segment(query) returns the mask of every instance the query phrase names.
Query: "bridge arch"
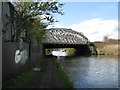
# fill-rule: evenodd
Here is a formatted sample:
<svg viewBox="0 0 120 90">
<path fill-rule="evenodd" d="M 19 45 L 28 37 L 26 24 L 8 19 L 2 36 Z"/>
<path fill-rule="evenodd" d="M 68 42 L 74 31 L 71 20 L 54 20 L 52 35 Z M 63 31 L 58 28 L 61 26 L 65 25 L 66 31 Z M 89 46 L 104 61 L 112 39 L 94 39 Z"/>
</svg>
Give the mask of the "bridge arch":
<svg viewBox="0 0 120 90">
<path fill-rule="evenodd" d="M 78 32 L 77 32 L 71 29 L 61 28 L 50 28 L 52 29 L 47 29 L 46 31 L 47 35 L 46 39 L 42 41 L 43 47 L 45 49 L 50 48 L 48 49 L 53 48 L 75 48 L 77 53 L 78 54 L 82 55 L 83 54 L 89 54 L 91 52 L 88 46 L 90 43 L 90 42 L 86 36 L 83 35 L 85 34 Z"/>
</svg>

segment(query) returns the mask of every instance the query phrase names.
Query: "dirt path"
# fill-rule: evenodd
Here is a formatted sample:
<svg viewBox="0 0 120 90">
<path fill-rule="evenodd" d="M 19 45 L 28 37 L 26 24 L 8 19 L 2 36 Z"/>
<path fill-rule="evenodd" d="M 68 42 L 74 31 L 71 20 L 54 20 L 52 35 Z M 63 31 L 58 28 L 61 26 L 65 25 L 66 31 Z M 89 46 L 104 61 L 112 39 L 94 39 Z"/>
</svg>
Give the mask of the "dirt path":
<svg viewBox="0 0 120 90">
<path fill-rule="evenodd" d="M 53 69 L 52 64 L 53 64 L 51 59 L 47 59 L 46 62 L 45 67 L 47 67 L 42 69 L 47 69 L 44 71 L 47 71 L 43 73 L 43 76 L 40 81 L 38 85 L 38 88 L 52 88 L 52 77 Z"/>
<path fill-rule="evenodd" d="M 42 66 L 40 71 L 35 72 L 35 73 L 30 80 L 26 82 L 26 84 L 22 87 L 29 88 L 63 88 L 64 87 L 63 83 L 59 82 L 58 76 L 55 69 L 53 63 L 54 65 L 54 59 L 50 58 L 46 58 L 48 59 L 45 59 L 44 64 L 44 66 Z"/>
</svg>

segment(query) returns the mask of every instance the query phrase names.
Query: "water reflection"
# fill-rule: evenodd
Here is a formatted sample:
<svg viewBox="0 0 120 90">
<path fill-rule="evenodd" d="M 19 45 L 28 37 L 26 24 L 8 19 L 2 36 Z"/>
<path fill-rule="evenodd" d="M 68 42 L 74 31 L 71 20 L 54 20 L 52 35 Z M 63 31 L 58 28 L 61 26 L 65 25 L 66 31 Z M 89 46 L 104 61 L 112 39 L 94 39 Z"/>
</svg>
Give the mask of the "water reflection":
<svg viewBox="0 0 120 90">
<path fill-rule="evenodd" d="M 74 83 L 76 88 L 117 88 L 118 86 L 118 59 L 114 57 L 114 58 L 102 56 L 101 58 L 101 56 L 95 57 L 97 56 L 93 56 L 89 57 L 80 57 L 65 59 L 65 69 L 67 73 L 68 73 L 70 77 L 73 81 Z"/>
</svg>

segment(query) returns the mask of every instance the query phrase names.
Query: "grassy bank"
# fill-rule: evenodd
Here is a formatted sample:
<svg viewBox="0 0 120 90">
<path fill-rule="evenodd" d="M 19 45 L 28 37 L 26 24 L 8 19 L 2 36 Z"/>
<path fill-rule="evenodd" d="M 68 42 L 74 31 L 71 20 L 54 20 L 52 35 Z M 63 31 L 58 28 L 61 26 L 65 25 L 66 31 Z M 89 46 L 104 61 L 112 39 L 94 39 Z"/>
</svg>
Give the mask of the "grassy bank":
<svg viewBox="0 0 120 90">
<path fill-rule="evenodd" d="M 65 88 L 73 88 L 74 86 L 73 82 L 72 82 L 64 70 L 64 67 L 63 69 L 60 63 L 58 60 L 54 60 L 53 64 L 54 62 L 53 66 L 54 64 L 53 68 L 54 66 L 56 74 L 56 79 L 54 79 L 58 82 L 56 83 L 61 83 L 62 87 Z"/>
<path fill-rule="evenodd" d="M 73 83 L 64 71 L 64 70 L 61 65 L 60 62 L 57 61 L 56 58 L 50 58 L 52 59 L 48 59 L 40 61 L 34 66 L 42 69 L 41 70 L 36 72 L 37 71 L 35 71 L 31 69 L 17 76 L 17 77 L 10 80 L 5 81 L 3 84 L 3 88 L 70 88 L 74 89 L 74 85 Z"/>
<path fill-rule="evenodd" d="M 15 77 L 17 78 L 13 78 L 9 80 L 3 82 L 2 84 L 2 88 L 22 88 L 25 83 L 30 79 L 33 74 L 34 76 L 34 72 L 31 70 L 28 71 L 23 73 L 17 76 Z"/>
<path fill-rule="evenodd" d="M 120 51 L 119 47 L 120 49 L 120 45 L 118 44 L 109 43 L 101 42 L 93 42 L 94 46 L 95 45 L 97 51 L 101 56 L 101 54 L 104 55 L 113 55 L 118 56 Z"/>
</svg>

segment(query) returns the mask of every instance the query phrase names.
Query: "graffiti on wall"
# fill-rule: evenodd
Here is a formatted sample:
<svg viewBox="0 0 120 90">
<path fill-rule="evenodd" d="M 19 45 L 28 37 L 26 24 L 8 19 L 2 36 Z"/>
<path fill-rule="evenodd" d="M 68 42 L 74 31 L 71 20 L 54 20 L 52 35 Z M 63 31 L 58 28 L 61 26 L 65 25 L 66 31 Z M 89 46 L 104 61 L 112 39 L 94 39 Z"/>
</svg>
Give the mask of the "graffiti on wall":
<svg viewBox="0 0 120 90">
<path fill-rule="evenodd" d="M 28 59 L 28 51 L 27 50 L 19 51 L 21 50 L 16 50 L 15 55 L 15 63 L 25 64 L 27 59 Z"/>
</svg>

